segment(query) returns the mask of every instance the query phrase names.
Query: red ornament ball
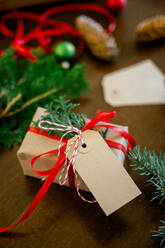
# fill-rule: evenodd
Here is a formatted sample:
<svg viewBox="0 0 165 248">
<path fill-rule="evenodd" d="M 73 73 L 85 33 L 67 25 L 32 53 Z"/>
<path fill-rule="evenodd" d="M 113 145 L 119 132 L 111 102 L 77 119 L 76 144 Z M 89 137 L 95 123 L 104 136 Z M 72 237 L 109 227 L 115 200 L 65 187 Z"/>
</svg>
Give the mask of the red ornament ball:
<svg viewBox="0 0 165 248">
<path fill-rule="evenodd" d="M 121 11 L 124 7 L 125 9 L 126 3 L 127 5 L 127 0 L 107 0 L 107 6 L 112 10 L 118 12 L 116 11 Z"/>
</svg>

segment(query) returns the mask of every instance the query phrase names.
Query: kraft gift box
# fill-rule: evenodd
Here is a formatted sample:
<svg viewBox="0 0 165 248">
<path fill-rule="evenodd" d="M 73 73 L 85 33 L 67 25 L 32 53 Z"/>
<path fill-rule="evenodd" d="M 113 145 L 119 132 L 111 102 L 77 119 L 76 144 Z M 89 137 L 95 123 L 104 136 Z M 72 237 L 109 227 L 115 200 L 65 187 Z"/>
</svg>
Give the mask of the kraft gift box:
<svg viewBox="0 0 165 248">
<path fill-rule="evenodd" d="M 27 132 L 25 137 L 17 153 L 17 156 L 21 166 L 23 170 L 24 175 L 33 177 L 41 179 L 43 177 L 33 172 L 30 165 L 31 161 L 36 155 L 44 153 L 57 148 L 58 147 L 58 143 L 59 141 L 31 132 Z M 35 169 L 38 170 L 46 170 L 51 169 L 57 160 L 57 155 L 51 155 L 47 156 L 43 156 L 36 161 L 35 165 Z M 106 139 L 108 139 L 119 143 L 123 145 L 127 151 L 127 145 L 128 143 L 126 139 L 125 139 L 117 133 L 115 131 L 108 129 L 106 135 Z M 123 152 L 120 150 L 114 148 L 110 148 L 114 153 L 122 165 L 124 164 L 124 160 L 125 156 Z M 36 112 L 32 121 L 36 121 L 39 120 L 42 115 L 44 115 L 45 109 L 40 107 L 39 107 Z M 87 191 L 90 191 L 82 180 L 80 187 L 80 189 Z M 123 129 L 124 131 L 128 132 L 128 128 L 129 127 L 116 125 Z M 60 172 L 59 173 L 55 179 L 54 178 L 54 183 L 58 184 L 58 180 Z M 66 182 L 65 186 L 69 186 L 68 182 Z M 101 128 L 103 132 L 104 130 L 105 132 L 105 128 Z"/>
</svg>

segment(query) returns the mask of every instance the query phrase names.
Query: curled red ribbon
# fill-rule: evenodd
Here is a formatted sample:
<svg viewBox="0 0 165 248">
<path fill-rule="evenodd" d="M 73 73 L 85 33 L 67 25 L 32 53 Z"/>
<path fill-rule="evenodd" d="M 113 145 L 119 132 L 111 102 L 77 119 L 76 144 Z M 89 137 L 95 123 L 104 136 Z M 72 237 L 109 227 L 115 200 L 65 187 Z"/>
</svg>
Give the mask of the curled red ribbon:
<svg viewBox="0 0 165 248">
<path fill-rule="evenodd" d="M 59 150 L 59 149 L 55 149 L 51 151 L 35 156 L 31 161 L 31 167 L 33 171 L 39 175 L 43 176 L 47 176 L 46 180 L 45 181 L 32 202 L 29 207 L 24 214 L 20 219 L 20 220 L 13 225 L 4 228 L 0 228 L 0 233 L 1 233 L 5 232 L 21 223 L 24 220 L 33 212 L 46 193 L 53 181 L 56 176 L 61 169 L 63 164 L 66 160 L 67 158 L 64 152 L 66 149 L 68 139 L 65 138 L 63 141 L 65 144 L 60 148 L 60 155 L 57 161 L 53 167 L 53 168 L 48 170 L 42 171 L 38 171 L 33 168 L 35 161 L 40 157 L 44 155 L 53 154 L 57 154 Z M 133 147 L 137 144 L 131 135 L 120 128 L 109 124 L 109 119 L 115 116 L 117 112 L 113 111 L 108 112 L 98 111 L 98 114 L 93 119 L 89 119 L 82 129 L 82 132 L 88 129 L 92 129 L 99 126 L 103 127 L 107 127 L 114 130 L 119 133 L 125 138 L 127 139 L 130 144 L 131 147 Z M 30 127 L 29 130 L 31 132 L 48 137 L 59 140 L 59 137 L 55 136 L 49 136 L 45 131 L 39 132 L 39 128 Z M 121 150 L 125 153 L 126 153 L 125 147 L 118 143 L 110 141 L 105 140 L 109 146 L 114 147 Z M 71 185 L 73 182 L 73 174 L 71 170 L 70 173 L 72 174 L 70 177 Z M 106 122 L 106 124 L 98 124 L 101 122 Z"/>
<path fill-rule="evenodd" d="M 38 41 L 39 45 L 47 51 L 49 46 L 51 42 L 53 36 L 57 36 L 62 35 L 69 34 L 79 39 L 76 56 L 78 56 L 82 53 L 84 46 L 84 42 L 79 32 L 69 24 L 62 22 L 56 21 L 49 17 L 62 12 L 66 12 L 76 10 L 84 10 L 91 11 L 99 13 L 103 15 L 107 18 L 109 23 L 107 30 L 108 33 L 112 33 L 116 26 L 115 22 L 113 17 L 107 9 L 98 5 L 94 4 L 81 4 L 70 4 L 64 5 L 57 7 L 51 8 L 46 11 L 40 15 L 35 13 L 29 12 L 24 12 L 14 11 L 3 15 L 0 20 L 0 31 L 6 36 L 13 39 L 12 45 L 20 55 L 21 55 L 32 61 L 36 61 L 37 59 L 32 53 L 29 47 L 25 45 L 34 39 Z M 37 22 L 35 26 L 29 33 L 25 34 L 24 28 L 24 24 L 23 19 L 26 19 Z M 17 20 L 17 29 L 15 33 L 7 27 L 6 22 L 9 19 L 13 19 L 13 18 Z"/>
</svg>

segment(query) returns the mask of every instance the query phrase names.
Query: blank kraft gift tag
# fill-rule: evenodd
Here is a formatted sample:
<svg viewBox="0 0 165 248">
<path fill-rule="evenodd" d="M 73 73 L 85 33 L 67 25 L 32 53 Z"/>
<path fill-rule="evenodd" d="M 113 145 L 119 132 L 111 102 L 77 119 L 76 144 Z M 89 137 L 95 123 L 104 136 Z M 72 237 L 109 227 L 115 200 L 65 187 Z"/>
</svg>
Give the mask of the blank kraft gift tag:
<svg viewBox="0 0 165 248">
<path fill-rule="evenodd" d="M 81 144 L 79 146 L 75 164 L 76 166 L 76 170 L 87 186 L 107 216 L 112 213 L 142 193 L 140 191 L 122 165 L 101 136 L 97 131 L 88 130 L 82 133 L 83 142 L 87 145 L 83 148 Z M 71 158 L 74 144 L 68 157 Z M 72 142 L 73 139 L 69 140 L 68 145 Z"/>
<path fill-rule="evenodd" d="M 165 79 L 164 75 L 154 63 L 150 60 L 146 60 L 141 62 L 111 73 L 107 74 L 103 77 L 102 83 L 104 96 L 105 101 L 109 104 L 113 106 L 123 106 L 135 105 L 158 104 L 165 104 L 165 90 L 164 83 Z"/>
</svg>

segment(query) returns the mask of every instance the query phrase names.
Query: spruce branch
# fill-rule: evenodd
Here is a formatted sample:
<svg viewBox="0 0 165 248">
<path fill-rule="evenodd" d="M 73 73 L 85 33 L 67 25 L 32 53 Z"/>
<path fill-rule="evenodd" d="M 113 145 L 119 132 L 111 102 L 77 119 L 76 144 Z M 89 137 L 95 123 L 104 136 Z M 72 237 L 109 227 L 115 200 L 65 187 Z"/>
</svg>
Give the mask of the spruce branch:
<svg viewBox="0 0 165 248">
<path fill-rule="evenodd" d="M 154 233 L 152 236 L 157 238 L 160 239 L 160 247 L 164 248 L 165 246 L 165 221 L 160 220 L 162 221 L 160 221 L 161 224 L 156 231 L 153 231 Z"/>
<path fill-rule="evenodd" d="M 148 182 L 153 185 L 154 189 L 154 192 L 155 196 L 151 199 L 153 200 L 159 197 L 160 199 L 160 203 L 162 203 L 165 199 L 165 154 L 162 154 L 162 152 L 158 155 L 154 152 L 147 151 L 145 147 L 144 152 L 140 152 L 140 147 L 138 146 L 134 148 L 134 149 L 129 151 L 128 157 L 131 162 L 131 166 L 136 170 L 140 170 L 140 175 L 147 176 L 148 176 L 147 182 Z M 160 247 L 165 247 L 165 222 L 161 220 L 161 224 L 156 231 L 152 231 L 155 233 L 152 236 L 160 239 Z"/>
<path fill-rule="evenodd" d="M 147 183 L 148 182 L 154 186 L 154 192 L 155 196 L 151 199 L 153 200 L 159 197 L 160 199 L 160 203 L 162 203 L 165 199 L 165 154 L 160 153 L 158 156 L 155 152 L 148 152 L 145 148 L 143 152 L 140 152 L 140 147 L 138 146 L 131 150 L 130 149 L 128 157 L 131 162 L 132 162 L 130 166 L 134 167 L 135 170 L 139 170 L 140 171 L 140 175 L 144 175 L 150 177 L 147 179 Z"/>
</svg>

